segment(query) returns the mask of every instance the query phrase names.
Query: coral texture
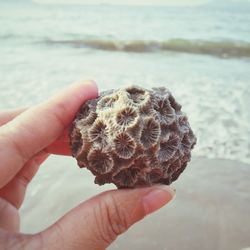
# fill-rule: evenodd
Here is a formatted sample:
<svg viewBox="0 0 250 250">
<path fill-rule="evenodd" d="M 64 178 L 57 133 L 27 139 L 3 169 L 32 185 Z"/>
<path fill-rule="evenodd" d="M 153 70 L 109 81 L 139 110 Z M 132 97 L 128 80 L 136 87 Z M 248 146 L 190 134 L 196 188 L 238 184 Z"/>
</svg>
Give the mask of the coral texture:
<svg viewBox="0 0 250 250">
<path fill-rule="evenodd" d="M 169 184 L 177 179 L 187 165 L 191 157 L 191 150 L 197 141 L 191 129 L 186 116 L 181 110 L 181 106 L 167 89 L 163 88 L 154 88 L 150 91 L 137 86 L 130 86 L 130 87 L 104 92 L 96 99 L 89 100 L 80 109 L 74 121 L 70 134 L 72 154 L 77 160 L 79 167 L 86 167 L 96 176 L 95 183 L 102 185 L 106 183 L 113 183 L 119 188 L 151 185 L 155 183 Z"/>
</svg>

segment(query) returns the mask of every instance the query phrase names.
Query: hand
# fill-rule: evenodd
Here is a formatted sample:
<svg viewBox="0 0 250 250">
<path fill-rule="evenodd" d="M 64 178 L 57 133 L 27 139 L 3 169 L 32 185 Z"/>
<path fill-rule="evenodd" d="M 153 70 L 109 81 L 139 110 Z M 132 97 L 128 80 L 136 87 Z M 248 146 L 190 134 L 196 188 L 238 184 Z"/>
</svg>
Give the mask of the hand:
<svg viewBox="0 0 250 250">
<path fill-rule="evenodd" d="M 164 205 L 173 198 L 174 192 L 167 186 L 159 186 L 129 190 L 113 190 L 102 193 L 83 203 L 68 213 L 53 225 L 44 231 L 33 235 L 19 234 L 19 217 L 18 210 L 22 204 L 27 186 L 37 171 L 41 163 L 52 153 L 70 155 L 67 136 L 67 129 L 79 108 L 86 100 L 97 96 L 97 88 L 94 82 L 87 81 L 72 85 L 48 101 L 28 109 L 0 113 L 0 219 L 0 249 L 54 249 L 104 249 L 114 241 L 118 235 L 124 232 L 133 224 Z"/>
</svg>

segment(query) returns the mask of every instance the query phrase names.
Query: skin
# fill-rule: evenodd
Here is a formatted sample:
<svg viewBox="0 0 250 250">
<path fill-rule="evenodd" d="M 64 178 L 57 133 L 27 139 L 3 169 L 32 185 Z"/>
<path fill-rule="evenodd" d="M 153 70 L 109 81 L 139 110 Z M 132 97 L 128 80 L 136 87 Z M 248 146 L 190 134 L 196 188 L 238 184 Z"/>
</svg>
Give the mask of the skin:
<svg viewBox="0 0 250 250">
<path fill-rule="evenodd" d="M 157 186 L 127 190 L 113 190 L 102 193 L 80 204 L 47 229 L 36 234 L 30 235 L 19 233 L 20 220 L 18 211 L 23 202 L 26 190 L 28 185 L 38 170 L 40 165 L 48 158 L 50 154 L 70 155 L 67 133 L 67 129 L 80 106 L 88 99 L 95 98 L 98 94 L 97 85 L 92 81 L 85 81 L 71 85 L 47 101 L 31 108 L 0 112 L 0 219 L 0 249 L 41 249 L 52 250 L 63 249 L 106 249 L 118 236 L 126 231 L 130 226 L 166 204 L 175 196 L 175 192 L 168 186 Z"/>
</svg>

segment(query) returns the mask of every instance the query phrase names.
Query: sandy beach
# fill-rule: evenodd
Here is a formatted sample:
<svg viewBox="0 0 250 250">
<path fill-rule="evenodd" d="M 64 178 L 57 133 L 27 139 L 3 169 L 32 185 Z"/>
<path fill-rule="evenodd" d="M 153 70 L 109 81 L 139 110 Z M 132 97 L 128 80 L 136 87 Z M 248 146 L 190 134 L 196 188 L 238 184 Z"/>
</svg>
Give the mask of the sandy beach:
<svg viewBox="0 0 250 250">
<path fill-rule="evenodd" d="M 249 178 L 250 174 L 250 166 L 239 162 L 219 159 L 210 160 L 203 158 L 193 158 L 192 162 L 177 181 L 171 185 L 177 189 L 177 197 L 172 203 L 133 227 L 116 241 L 109 249 L 131 249 L 136 250 L 142 249 L 173 250 L 182 249 L 193 250 L 197 249 L 239 250 L 250 247 L 249 233 L 250 229 L 250 196 L 249 192 L 250 188 Z M 43 165 L 29 187 L 24 204 L 21 209 L 22 224 L 21 228 L 22 232 L 34 233 L 44 229 L 53 223 L 67 211 L 88 198 L 103 191 L 114 188 L 113 185 L 98 186 L 93 183 L 94 177 L 86 170 L 78 169 L 74 159 L 53 156 Z"/>
</svg>

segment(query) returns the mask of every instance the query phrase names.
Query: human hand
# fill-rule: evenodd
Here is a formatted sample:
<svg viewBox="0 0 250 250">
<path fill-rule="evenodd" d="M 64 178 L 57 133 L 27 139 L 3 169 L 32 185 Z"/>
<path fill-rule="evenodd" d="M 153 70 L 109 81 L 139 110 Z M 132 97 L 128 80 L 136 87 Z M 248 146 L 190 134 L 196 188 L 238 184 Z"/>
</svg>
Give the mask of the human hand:
<svg viewBox="0 0 250 250">
<path fill-rule="evenodd" d="M 19 110 L 8 112 L 0 112 L 0 214 L 0 249 L 68 249 L 104 249 L 114 241 L 116 237 L 124 232 L 133 224 L 169 202 L 174 197 L 174 191 L 166 186 L 158 186 L 126 190 L 113 190 L 102 193 L 81 204 L 66 214 L 58 221 L 47 229 L 39 233 L 32 235 L 23 234 L 19 233 L 19 217 L 18 210 L 22 204 L 27 186 L 37 171 L 41 163 L 51 154 L 71 155 L 67 137 L 67 129 L 80 106 L 87 100 L 97 96 L 97 88 L 94 82 L 86 81 L 71 86 L 46 102 L 25 110 Z"/>
</svg>

